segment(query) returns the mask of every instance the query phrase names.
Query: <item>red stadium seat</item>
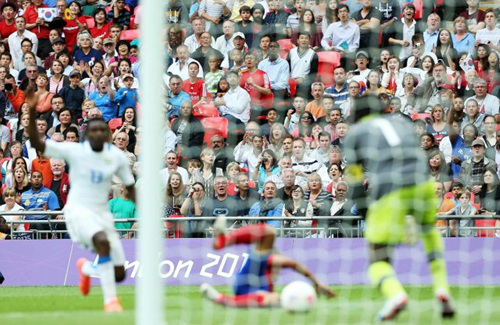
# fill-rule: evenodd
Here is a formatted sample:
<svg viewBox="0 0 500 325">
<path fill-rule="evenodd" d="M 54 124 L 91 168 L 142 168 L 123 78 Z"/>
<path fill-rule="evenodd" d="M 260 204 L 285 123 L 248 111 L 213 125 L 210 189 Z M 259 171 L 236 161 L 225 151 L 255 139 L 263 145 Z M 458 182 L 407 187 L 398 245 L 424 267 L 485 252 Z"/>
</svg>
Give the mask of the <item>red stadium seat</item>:
<svg viewBox="0 0 500 325">
<path fill-rule="evenodd" d="M 476 220 L 476 227 L 495 227 L 496 221 L 497 220 Z M 495 230 L 483 229 L 478 229 L 477 231 L 478 237 L 495 237 Z"/>
<path fill-rule="evenodd" d="M 280 50 L 279 55 L 281 58 L 286 59 L 288 55 L 288 53 L 294 46 L 291 41 L 291 39 L 284 39 L 276 41 L 278 42 L 280 46 Z"/>
<path fill-rule="evenodd" d="M 280 50 L 284 50 L 289 51 L 294 48 L 294 46 L 290 39 L 282 39 L 277 41 L 280 46 Z"/>
<path fill-rule="evenodd" d="M 289 79 L 290 93 L 290 97 L 292 97 L 292 98 L 296 95 L 297 91 L 297 87 L 298 85 L 297 81 L 293 78 L 291 78 Z"/>
<path fill-rule="evenodd" d="M 204 142 L 206 145 L 210 147 L 210 141 L 212 137 L 217 134 L 221 135 L 227 139 L 228 135 L 228 129 L 229 123 L 227 119 L 222 117 L 209 117 L 201 120 L 201 122 L 205 129 L 205 133 Z"/>
<path fill-rule="evenodd" d="M 322 82 L 326 87 L 330 87 L 335 82 L 333 77 L 334 73 L 334 68 L 340 65 L 340 61 L 341 57 L 340 53 L 336 52 L 328 51 L 326 52 L 319 52 L 317 53 L 319 61 L 318 76 L 318 81 L 320 77 Z"/>
<path fill-rule="evenodd" d="M 122 32 L 120 38 L 122 40 L 132 41 L 136 39 L 140 38 L 140 30 L 138 29 L 130 29 Z"/>
<path fill-rule="evenodd" d="M 201 119 L 211 117 L 220 117 L 220 114 L 218 108 L 214 106 L 214 105 L 210 103 L 211 104 L 201 104 L 197 106 L 193 109 L 193 115 L 198 118 Z"/>
<path fill-rule="evenodd" d="M 122 119 L 120 118 L 114 118 L 116 119 L 111 119 L 108 123 L 109 126 L 112 132 L 113 132 L 117 129 L 122 126 Z"/>
<path fill-rule="evenodd" d="M 175 222 L 167 221 L 166 224 L 166 228 L 168 232 L 167 238 L 183 238 L 184 222 Z M 169 217 L 173 219 L 176 218 L 183 218 L 184 216 L 185 215 L 173 215 Z"/>
</svg>

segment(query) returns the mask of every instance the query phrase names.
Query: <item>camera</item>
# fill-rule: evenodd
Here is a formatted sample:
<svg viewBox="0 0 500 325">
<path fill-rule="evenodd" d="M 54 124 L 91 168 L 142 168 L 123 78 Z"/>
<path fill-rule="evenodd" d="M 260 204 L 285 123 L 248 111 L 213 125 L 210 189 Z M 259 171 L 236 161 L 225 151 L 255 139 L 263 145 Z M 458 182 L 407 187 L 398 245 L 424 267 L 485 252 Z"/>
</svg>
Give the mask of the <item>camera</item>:
<svg viewBox="0 0 500 325">
<path fill-rule="evenodd" d="M 262 162 L 263 164 L 268 162 L 268 158 L 267 157 L 263 157 L 262 160 Z"/>
<path fill-rule="evenodd" d="M 5 83 L 4 86 L 6 91 L 12 91 L 13 89 L 13 84 L 9 83 Z"/>
<path fill-rule="evenodd" d="M 199 192 L 199 188 L 193 188 L 194 193 L 195 192 Z"/>
</svg>

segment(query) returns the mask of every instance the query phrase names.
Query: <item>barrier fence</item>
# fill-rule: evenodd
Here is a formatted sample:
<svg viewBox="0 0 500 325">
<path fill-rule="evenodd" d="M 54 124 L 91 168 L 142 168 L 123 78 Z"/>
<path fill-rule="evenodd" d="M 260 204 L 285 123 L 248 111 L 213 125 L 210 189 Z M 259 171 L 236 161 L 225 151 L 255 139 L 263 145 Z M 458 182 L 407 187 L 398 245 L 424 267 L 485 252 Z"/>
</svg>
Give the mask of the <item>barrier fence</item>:
<svg viewBox="0 0 500 325">
<path fill-rule="evenodd" d="M 238 216 L 228 216 L 228 225 L 231 224 L 230 231 L 246 224 L 261 222 L 279 221 L 277 228 L 279 237 L 294 238 L 354 238 L 363 237 L 364 229 L 364 221 L 362 217 L 356 216 L 333 216 L 295 217 L 260 217 Z M 34 216 L 56 216 L 63 215 L 62 211 L 24 211 L 20 212 L 0 212 L 0 216 L 7 215 L 17 215 L 25 217 L 25 219 L 11 222 L 11 237 L 16 240 L 37 239 L 68 238 L 67 231 L 64 225 L 65 221 L 51 218 L 44 220 L 29 220 Z M 496 227 L 496 220 L 500 220 L 500 216 L 480 215 L 470 216 L 438 216 L 437 220 L 446 220 L 446 227 L 438 227 L 444 237 L 454 237 L 454 233 L 459 235 L 468 234 L 467 237 L 491 237 L 500 236 L 500 227 Z M 216 217 L 185 217 L 180 215 L 169 218 L 161 218 L 165 223 L 164 238 L 213 237 L 211 225 Z M 137 229 L 135 225 L 139 219 L 134 218 L 115 219 L 120 237 L 129 239 L 137 237 Z M 307 221 L 313 224 L 308 227 L 294 226 L 294 221 Z M 460 226 L 461 220 L 473 220 L 472 225 Z M 15 230 L 17 224 L 25 224 L 25 230 Z M 457 220 L 455 232 L 452 228 L 450 220 Z M 130 228 L 119 226 L 124 224 L 133 224 Z"/>
</svg>

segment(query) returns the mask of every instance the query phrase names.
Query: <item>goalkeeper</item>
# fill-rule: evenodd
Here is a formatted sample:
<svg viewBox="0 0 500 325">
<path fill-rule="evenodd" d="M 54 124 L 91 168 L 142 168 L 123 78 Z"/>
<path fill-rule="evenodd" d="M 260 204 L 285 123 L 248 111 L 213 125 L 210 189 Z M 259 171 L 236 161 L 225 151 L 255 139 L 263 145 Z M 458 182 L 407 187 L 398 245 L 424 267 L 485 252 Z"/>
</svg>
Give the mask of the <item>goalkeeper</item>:
<svg viewBox="0 0 500 325">
<path fill-rule="evenodd" d="M 234 289 L 235 296 L 222 294 L 207 283 L 201 284 L 201 292 L 206 298 L 224 306 L 233 307 L 280 307 L 280 295 L 273 290 L 275 279 L 281 268 L 290 268 L 310 279 L 313 283 L 318 294 L 324 294 L 329 298 L 335 296 L 335 292 L 317 279 L 308 268 L 290 258 L 274 252 L 274 242 L 276 235 L 276 229 L 264 223 L 245 226 L 229 234 L 225 234 L 226 226 L 226 220 L 225 216 L 219 216 L 214 223 L 214 249 L 219 250 L 237 244 L 256 244 L 251 249 L 247 260 L 236 277 Z"/>
<path fill-rule="evenodd" d="M 353 113 L 356 124 L 347 136 L 344 145 L 345 157 L 348 165 L 346 170 L 347 180 L 351 187 L 350 194 L 356 203 L 357 208 L 366 218 L 366 238 L 369 244 L 370 254 L 369 278 L 386 299 L 386 303 L 379 312 L 378 317 L 381 321 L 393 319 L 408 305 L 408 297 L 397 277 L 391 263 L 392 254 L 396 246 L 404 242 L 414 244 L 419 238 L 420 230 L 433 279 L 436 298 L 440 302 L 442 317 L 453 317 L 454 311 L 451 305 L 451 298 L 448 285 L 446 265 L 443 254 L 444 246 L 440 233 L 434 226 L 436 219 L 437 208 L 434 184 L 429 178 L 426 159 L 416 140 L 412 124 L 399 118 L 381 115 L 382 106 L 376 97 L 368 96 L 356 102 L 356 107 Z"/>
</svg>

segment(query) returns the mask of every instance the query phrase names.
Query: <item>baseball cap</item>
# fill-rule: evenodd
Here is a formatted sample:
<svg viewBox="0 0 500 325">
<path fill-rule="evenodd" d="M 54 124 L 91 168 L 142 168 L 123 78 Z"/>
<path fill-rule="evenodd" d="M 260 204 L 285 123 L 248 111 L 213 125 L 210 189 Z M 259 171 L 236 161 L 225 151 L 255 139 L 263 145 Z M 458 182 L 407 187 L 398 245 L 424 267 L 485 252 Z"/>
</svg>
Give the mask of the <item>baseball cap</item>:
<svg viewBox="0 0 500 325">
<path fill-rule="evenodd" d="M 51 44 L 53 45 L 59 43 L 65 44 L 65 40 L 62 38 L 57 38 L 53 40 Z"/>
<path fill-rule="evenodd" d="M 103 40 L 103 45 L 110 44 L 114 44 L 114 40 L 111 38 L 107 38 Z"/>
<path fill-rule="evenodd" d="M 359 56 L 363 56 L 368 59 L 370 58 L 370 57 L 366 51 L 358 51 L 356 54 L 356 60 Z"/>
<path fill-rule="evenodd" d="M 234 36 L 233 38 L 239 37 L 243 39 L 245 39 L 245 37 L 243 33 L 241 32 L 237 32 L 233 34 L 235 35 Z"/>
<path fill-rule="evenodd" d="M 71 78 L 72 77 L 79 76 L 77 77 L 81 78 L 81 75 L 79 71 L 75 70 L 74 70 L 70 73 L 69 77 Z"/>
<path fill-rule="evenodd" d="M 122 78 L 124 80 L 128 78 L 134 79 L 133 75 L 129 73 L 125 74 L 124 74 Z"/>
<path fill-rule="evenodd" d="M 486 147 L 485 141 L 481 138 L 476 138 L 472 143 L 472 147 L 477 146 L 481 146 Z"/>
</svg>

